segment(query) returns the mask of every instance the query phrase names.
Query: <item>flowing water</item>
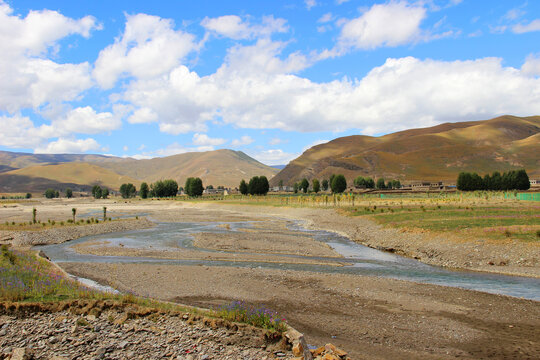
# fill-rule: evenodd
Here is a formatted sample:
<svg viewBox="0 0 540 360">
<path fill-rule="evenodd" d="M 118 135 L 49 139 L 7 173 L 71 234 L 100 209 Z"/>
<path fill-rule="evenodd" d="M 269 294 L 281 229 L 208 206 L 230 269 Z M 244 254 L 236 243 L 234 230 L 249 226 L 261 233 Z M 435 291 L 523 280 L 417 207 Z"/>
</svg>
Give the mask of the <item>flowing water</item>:
<svg viewBox="0 0 540 360">
<path fill-rule="evenodd" d="M 343 256 L 343 258 L 312 257 L 292 255 L 280 255 L 286 257 L 294 257 L 324 260 L 325 263 L 335 262 L 346 266 L 279 263 L 228 261 L 161 259 L 148 257 L 104 256 L 81 254 L 74 251 L 72 247 L 77 244 L 90 241 L 107 241 L 106 246 L 120 246 L 139 249 L 152 250 L 175 251 L 179 248 L 194 249 L 205 252 L 221 252 L 217 250 L 200 249 L 193 246 L 193 238 L 190 234 L 199 232 L 212 233 L 236 232 L 240 228 L 248 228 L 253 226 L 254 222 L 241 222 L 237 223 L 228 223 L 229 229 L 223 228 L 221 223 L 160 223 L 151 229 L 91 236 L 60 244 L 42 246 L 38 248 L 44 251 L 51 260 L 57 262 L 151 263 L 194 265 L 199 264 L 211 266 L 229 266 L 259 268 L 273 268 L 287 270 L 300 270 L 318 272 L 365 275 L 386 277 L 424 283 L 455 287 L 525 298 L 540 301 L 540 279 L 465 271 L 455 271 L 428 265 L 418 261 L 367 247 L 356 243 L 343 236 L 330 232 L 304 229 L 300 223 L 291 223 L 289 229 L 299 236 L 311 236 L 317 241 L 325 242 Z"/>
</svg>

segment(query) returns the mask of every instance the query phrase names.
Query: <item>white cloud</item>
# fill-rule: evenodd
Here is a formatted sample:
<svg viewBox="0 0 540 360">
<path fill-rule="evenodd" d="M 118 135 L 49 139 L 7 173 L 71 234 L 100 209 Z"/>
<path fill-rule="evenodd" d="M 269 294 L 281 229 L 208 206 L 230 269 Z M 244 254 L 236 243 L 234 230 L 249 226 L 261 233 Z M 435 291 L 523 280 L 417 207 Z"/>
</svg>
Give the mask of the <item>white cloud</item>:
<svg viewBox="0 0 540 360">
<path fill-rule="evenodd" d="M 192 141 L 194 145 L 203 146 L 216 146 L 224 144 L 227 140 L 220 138 L 211 138 L 205 134 L 195 133 L 193 136 Z"/>
<path fill-rule="evenodd" d="M 40 141 L 32 135 L 36 135 L 36 130 L 32 121 L 27 117 L 18 114 L 13 116 L 4 116 L 0 115 L 0 122 L 2 130 L 0 133 L 0 145 L 13 148 L 31 148 L 35 146 L 36 142 Z"/>
<path fill-rule="evenodd" d="M 158 120 L 158 118 L 157 114 L 150 109 L 146 107 L 144 107 L 136 110 L 127 118 L 128 122 L 133 124 L 154 122 Z"/>
<path fill-rule="evenodd" d="M 81 153 L 85 153 L 91 151 L 97 151 L 102 150 L 100 146 L 95 140 L 91 138 L 83 139 L 71 139 L 61 138 L 56 141 L 49 142 L 45 147 L 39 147 L 34 149 L 34 153 L 53 154 Z"/>
<path fill-rule="evenodd" d="M 317 21 L 317 22 L 322 23 L 326 23 L 332 20 L 333 18 L 333 16 L 331 12 L 329 12 L 320 17 Z"/>
<path fill-rule="evenodd" d="M 270 145 L 276 145 L 281 143 L 285 143 L 289 141 L 285 141 L 280 138 L 272 138 L 269 142 Z"/>
<path fill-rule="evenodd" d="M 186 132 L 205 126 L 205 122 L 216 117 L 223 123 L 232 124 L 240 128 L 265 129 L 278 129 L 303 132 L 318 131 L 340 131 L 355 128 L 366 134 L 391 132 L 407 128 L 427 126 L 446 121 L 458 121 L 487 118 L 505 113 L 522 114 L 540 113 L 540 79 L 528 77 L 518 69 L 502 66 L 502 59 L 489 58 L 467 61 L 450 61 L 422 60 L 410 57 L 395 59 L 389 59 L 382 65 L 371 70 L 364 78 L 356 80 L 345 79 L 322 83 L 317 83 L 305 78 L 285 73 L 256 71 L 243 72 L 235 66 L 224 65 L 216 73 L 201 77 L 182 66 L 174 70 L 169 77 L 153 82 L 139 82 L 129 87 L 124 97 L 138 107 L 147 107 L 159 115 L 160 128 L 164 131 L 179 129 Z"/>
<path fill-rule="evenodd" d="M 540 54 L 535 54 L 537 55 L 530 54 L 527 58 L 521 69 L 522 72 L 527 75 L 534 76 L 540 76 Z"/>
<path fill-rule="evenodd" d="M 235 147 L 241 146 L 248 145 L 254 142 L 254 141 L 250 136 L 244 135 L 246 136 L 243 136 L 239 139 L 234 139 L 231 144 Z"/>
<path fill-rule="evenodd" d="M 278 18 L 277 19 L 272 16 L 266 16 L 262 18 L 261 24 L 253 25 L 236 15 L 227 15 L 215 18 L 210 18 L 206 17 L 201 23 L 204 28 L 220 36 L 222 36 L 237 40 L 244 39 L 249 39 L 262 36 L 268 36 L 276 32 L 282 33 L 288 31 L 288 28 L 284 19 Z"/>
<path fill-rule="evenodd" d="M 62 136 L 74 133 L 91 134 L 96 134 L 114 130 L 120 128 L 121 124 L 121 120 L 109 112 L 96 113 L 94 109 L 89 106 L 76 108 L 70 111 L 63 117 L 52 122 L 52 126 L 55 130 L 56 134 Z"/>
<path fill-rule="evenodd" d="M 287 153 L 280 149 L 269 149 L 271 150 L 266 150 L 255 153 L 249 153 L 249 155 L 257 160 L 262 163 L 268 165 L 283 165 L 287 164 L 292 160 L 298 157 L 301 154 L 291 153 Z"/>
<path fill-rule="evenodd" d="M 520 34 L 529 32 L 540 31 L 540 19 L 536 19 L 527 24 L 517 24 L 512 27 L 512 31 L 517 34 Z"/>
<path fill-rule="evenodd" d="M 336 52 L 340 55 L 352 48 L 363 49 L 374 49 L 383 46 L 393 47 L 416 42 L 420 40 L 422 36 L 420 25 L 422 21 L 426 16 L 426 10 L 423 6 L 412 5 L 404 1 L 393 1 L 383 4 L 375 4 L 360 16 L 344 23 L 338 41 Z"/>
<path fill-rule="evenodd" d="M 142 14 L 128 15 L 124 32 L 120 38 L 100 52 L 93 74 L 100 86 L 107 89 L 113 87 L 119 77 L 126 76 L 133 76 L 137 78 L 150 79 L 165 74 L 180 64 L 187 55 L 198 48 L 193 35 L 179 30 L 175 32 L 173 20 Z"/>
<path fill-rule="evenodd" d="M 124 147 L 123 145 L 123 151 L 126 152 L 129 150 L 129 147 L 125 145 Z"/>
<path fill-rule="evenodd" d="M 36 108 L 47 103 L 75 100 L 81 92 L 89 88 L 92 84 L 89 73 L 90 67 L 88 63 L 74 64 L 59 64 L 47 58 L 59 50 L 59 41 L 72 34 L 78 34 L 88 38 L 91 30 L 100 28 L 93 17 L 89 16 L 76 20 L 66 17 L 55 11 L 31 11 L 23 18 L 14 14 L 9 5 L 0 0 L 0 58 L 0 109 L 12 113 L 16 112 L 23 108 L 31 107 Z"/>
<path fill-rule="evenodd" d="M 336 4 L 340 5 L 349 1 L 351 0 L 335 0 L 336 2 Z"/>
<path fill-rule="evenodd" d="M 315 7 L 317 4 L 316 0 L 304 0 L 305 5 L 308 10 L 311 10 L 311 8 Z"/>
</svg>

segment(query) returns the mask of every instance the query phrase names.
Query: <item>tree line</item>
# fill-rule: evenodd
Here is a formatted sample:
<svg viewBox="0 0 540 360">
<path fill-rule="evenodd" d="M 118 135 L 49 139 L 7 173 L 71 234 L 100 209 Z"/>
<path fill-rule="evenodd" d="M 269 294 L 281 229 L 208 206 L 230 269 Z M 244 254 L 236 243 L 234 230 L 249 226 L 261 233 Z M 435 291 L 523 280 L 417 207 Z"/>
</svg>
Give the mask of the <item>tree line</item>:
<svg viewBox="0 0 540 360">
<path fill-rule="evenodd" d="M 525 170 L 521 169 L 522 170 L 513 170 L 503 173 L 502 175 L 496 171 L 491 174 L 487 174 L 482 177 L 475 172 L 471 173 L 467 172 L 461 172 L 457 179 L 457 189 L 463 191 L 488 190 L 526 190 L 530 188 L 530 183 L 529 178 Z"/>
<path fill-rule="evenodd" d="M 239 186 L 239 190 L 241 194 L 246 195 L 248 194 L 253 195 L 266 195 L 269 190 L 269 184 L 268 179 L 264 176 L 255 176 L 250 179 L 248 184 L 243 178 L 241 181 Z"/>
</svg>

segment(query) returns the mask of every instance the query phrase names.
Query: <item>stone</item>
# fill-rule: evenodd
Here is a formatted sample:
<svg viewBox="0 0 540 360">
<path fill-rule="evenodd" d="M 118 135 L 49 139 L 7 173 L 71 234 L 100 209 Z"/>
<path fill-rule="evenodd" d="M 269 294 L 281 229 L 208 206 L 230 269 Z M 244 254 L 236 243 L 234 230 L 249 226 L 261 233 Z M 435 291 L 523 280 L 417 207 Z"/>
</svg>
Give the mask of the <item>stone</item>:
<svg viewBox="0 0 540 360">
<path fill-rule="evenodd" d="M 13 360 L 31 360 L 34 358 L 31 350 L 26 348 L 14 348 L 10 359 Z"/>
<path fill-rule="evenodd" d="M 326 354 L 322 357 L 322 360 L 339 360 L 341 359 L 333 354 L 330 354 L 328 353 Z"/>
<path fill-rule="evenodd" d="M 317 356 L 321 355 L 325 352 L 325 348 L 326 347 L 322 346 L 316 349 L 312 350 L 311 351 L 313 356 L 317 357 Z"/>
<path fill-rule="evenodd" d="M 303 356 L 304 352 L 304 349 L 301 343 L 299 342 L 293 345 L 292 351 L 294 356 L 299 357 Z"/>
</svg>

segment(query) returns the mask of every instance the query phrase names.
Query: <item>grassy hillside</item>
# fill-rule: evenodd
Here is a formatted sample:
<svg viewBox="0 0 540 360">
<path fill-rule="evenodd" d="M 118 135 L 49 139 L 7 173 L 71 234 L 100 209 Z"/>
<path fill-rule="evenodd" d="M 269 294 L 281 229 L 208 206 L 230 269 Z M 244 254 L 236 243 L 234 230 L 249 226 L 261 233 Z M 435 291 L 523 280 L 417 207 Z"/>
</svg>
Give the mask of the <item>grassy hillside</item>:
<svg viewBox="0 0 540 360">
<path fill-rule="evenodd" d="M 49 187 L 60 189 L 67 187 L 74 187 L 77 189 L 83 186 L 100 185 L 111 189 L 118 190 L 121 184 L 129 182 L 134 184 L 138 187 L 141 182 L 127 176 L 120 175 L 110 170 L 98 166 L 94 164 L 73 162 L 51 165 L 37 165 L 11 171 L 0 174 L 0 189 L 5 192 L 11 192 L 40 191 Z"/>
<path fill-rule="evenodd" d="M 353 136 L 338 138 L 325 144 L 318 145 L 309 149 L 291 163 L 271 180 L 271 184 L 275 185 L 281 180 L 290 185 L 304 177 L 310 179 L 316 178 L 323 179 L 334 173 L 343 173 L 350 183 L 358 175 L 406 180 L 435 180 L 454 181 L 460 171 L 475 171 L 482 174 L 495 171 L 503 171 L 520 168 L 525 168 L 532 177 L 540 177 L 540 116 L 526 117 L 502 116 L 491 120 L 443 124 L 429 128 L 407 130 L 379 137 Z"/>
<path fill-rule="evenodd" d="M 96 155 L 41 155 L 21 153 L 0 152 L 0 192 L 41 192 L 48 188 L 63 189 L 69 187 L 73 189 L 87 190 L 89 186 L 97 184 L 116 190 L 120 187 L 121 183 L 132 182 L 138 189 L 141 181 L 152 182 L 161 179 L 175 179 L 182 187 L 187 177 L 200 177 L 205 185 L 236 187 L 242 179 L 248 180 L 253 176 L 263 175 L 272 178 L 279 170 L 265 165 L 259 162 L 240 151 L 224 150 L 205 152 L 193 152 L 166 157 L 143 160 Z"/>
<path fill-rule="evenodd" d="M 240 151 L 226 150 L 217 150 L 215 151 L 185 153 L 167 157 L 144 160 L 129 159 L 121 162 L 105 162 L 98 164 L 120 174 L 149 182 L 171 178 L 177 180 L 182 187 L 187 177 L 200 177 L 205 185 L 236 187 L 243 178 L 247 180 L 253 176 L 263 175 L 272 178 L 279 170 L 270 167 L 259 162 Z"/>
</svg>

